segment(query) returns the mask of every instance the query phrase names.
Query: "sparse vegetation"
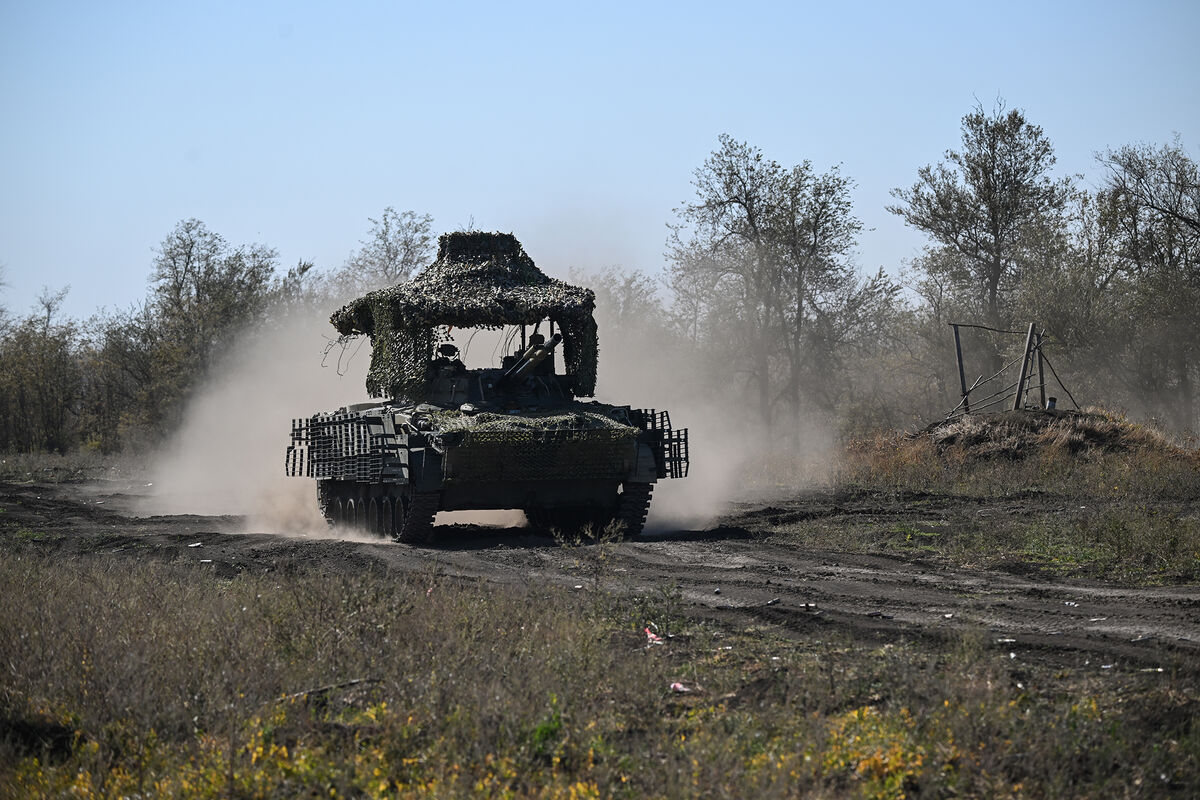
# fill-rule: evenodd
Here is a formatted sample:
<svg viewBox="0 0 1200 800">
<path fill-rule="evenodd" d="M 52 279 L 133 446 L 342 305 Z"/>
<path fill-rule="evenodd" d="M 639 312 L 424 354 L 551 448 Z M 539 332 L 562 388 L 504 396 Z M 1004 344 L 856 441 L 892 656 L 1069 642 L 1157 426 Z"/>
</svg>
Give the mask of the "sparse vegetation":
<svg viewBox="0 0 1200 800">
<path fill-rule="evenodd" d="M 70 483 L 118 478 L 127 478 L 140 474 L 145 468 L 119 456 L 106 456 L 96 451 L 77 450 L 66 454 L 48 453 L 9 453 L 0 455 L 0 481 L 19 483 L 28 482 Z"/>
<path fill-rule="evenodd" d="M 271 570 L 215 573 L 190 564 L 42 555 L 64 531 L 5 519 L 0 518 L 0 668 L 0 796 L 169 797 L 553 797 L 798 796 L 901 797 L 1192 796 L 1200 789 L 1200 675 L 1186 650 L 1160 649 L 1158 668 L 1099 669 L 1081 657 L 1012 655 L 1010 640 L 971 626 L 937 636 L 853 637 L 837 625 L 797 633 L 769 622 L 734 626 L 714 621 L 668 582 L 632 592 L 619 580 L 615 530 L 557 539 L 579 588 L 455 579 L 435 570 L 401 574 L 379 569 L 330 573 L 293 561 Z M 958 421 L 912 437 L 873 437 L 850 448 L 829 494 L 830 511 L 779 520 L 772 534 L 818 548 L 892 554 L 908 560 L 1141 583 L 1200 581 L 1196 452 L 1161 433 L 1097 411 L 1089 416 L 1004 415 Z M 20 462 L 33 472 L 44 459 Z"/>
<path fill-rule="evenodd" d="M 979 497 L 1009 496 L 1030 491 L 1068 497 L 1114 500 L 1188 500 L 1200 496 L 1200 450 L 1176 441 L 1160 431 L 1097 409 L 1084 414 L 1051 415 L 1038 412 L 1019 412 L 965 417 L 930 428 L 922 434 L 883 434 L 853 442 L 847 449 L 839 481 L 845 485 L 884 489 L 933 490 Z"/>
<path fill-rule="evenodd" d="M 601 592 L 465 584 L 436 574 L 406 577 L 380 572 L 346 576 L 297 569 L 220 581 L 191 567 L 142 565 L 116 570 L 99 563 L 54 563 L 27 553 L 0 561 L 0 660 L 6 673 L 0 700 L 0 794 L 25 797 L 80 796 L 262 797 L 323 796 L 402 797 L 931 796 L 1190 796 L 1200 785 L 1195 675 L 1179 663 L 1162 673 L 1108 673 L 1014 662 L 981 631 L 960 636 L 943 647 L 786 638 L 766 628 L 731 631 L 688 617 L 659 645 L 649 645 L 641 627 L 671 614 L 669 596 L 618 599 Z"/>
<path fill-rule="evenodd" d="M 1200 520 L 1195 503 L 1200 494 L 1200 452 L 1158 431 L 1098 409 L 1084 414 L 1051 415 L 1027 412 L 972 416 L 939 425 L 919 435 L 881 435 L 857 441 L 848 448 L 831 492 L 843 497 L 876 498 L 878 513 L 845 517 L 833 515 L 780 526 L 780 530 L 806 543 L 865 551 L 918 553 L 959 565 L 1020 567 L 1069 575 L 1137 582 L 1192 582 L 1200 579 Z"/>
</svg>

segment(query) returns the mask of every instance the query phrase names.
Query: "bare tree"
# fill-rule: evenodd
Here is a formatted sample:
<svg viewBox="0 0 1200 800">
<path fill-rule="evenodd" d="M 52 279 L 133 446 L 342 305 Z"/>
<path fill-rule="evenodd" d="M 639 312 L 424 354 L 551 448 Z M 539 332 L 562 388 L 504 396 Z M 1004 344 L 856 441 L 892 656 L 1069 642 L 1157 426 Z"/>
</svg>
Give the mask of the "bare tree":
<svg viewBox="0 0 1200 800">
<path fill-rule="evenodd" d="M 265 305 L 277 257 L 276 250 L 260 244 L 230 247 L 220 235 L 210 230 L 198 219 L 180 221 L 163 241 L 157 252 L 151 277 L 151 296 L 158 333 L 155 355 L 154 395 L 161 399 L 157 411 L 169 416 L 180 408 L 195 383 L 206 374 L 213 358 L 220 350 L 230 345 L 246 326 L 258 319 Z"/>
<path fill-rule="evenodd" d="M 1156 149 L 1146 145 L 1126 146 L 1097 157 L 1109 171 L 1108 183 L 1111 191 L 1141 208 L 1200 233 L 1200 177 L 1196 162 L 1183 150 L 1178 135 L 1172 143 Z"/>
<path fill-rule="evenodd" d="M 1180 429 L 1197 426 L 1195 387 L 1200 363 L 1200 223 L 1200 167 L 1176 142 L 1162 147 L 1128 146 L 1099 158 L 1110 171 L 1105 194 L 1104 221 L 1115 241 L 1122 272 L 1121 298 L 1131 322 L 1125 348 L 1127 364 L 1148 400 L 1165 406 Z"/>
<path fill-rule="evenodd" d="M 207 365 L 212 350 L 258 313 L 262 308 L 277 257 L 275 249 L 258 244 L 231 248 L 219 234 L 211 231 L 198 219 L 189 219 L 180 222 L 164 240 L 157 253 L 151 278 L 151 292 L 162 323 L 188 351 L 187 355 L 201 368 Z"/>
<path fill-rule="evenodd" d="M 789 334 L 783 340 L 789 367 L 785 392 L 797 414 L 803 407 L 803 387 L 813 372 L 828 371 L 860 323 L 867 321 L 860 311 L 872 305 L 889 282 L 880 275 L 863 287 L 858 287 L 849 258 L 863 225 L 853 213 L 850 195 L 853 184 L 836 166 L 823 175 L 815 175 L 808 160 L 788 171 L 772 229 L 784 253 L 783 278 L 788 287 L 779 295 L 784 326 Z M 819 379 L 811 384 L 821 397 L 821 405 L 829 409 L 835 402 L 834 381 Z"/>
<path fill-rule="evenodd" d="M 659 295 L 660 285 L 656 280 L 639 270 L 627 270 L 616 267 L 608 267 L 593 275 L 572 269 L 569 275 L 570 281 L 589 286 L 597 296 L 597 308 L 603 308 L 606 322 L 603 328 L 617 335 L 625 335 L 632 339 L 642 338 L 649 335 L 661 336 L 666 313 Z"/>
<path fill-rule="evenodd" d="M 0 447 L 31 452 L 46 450 L 60 452 L 68 450 L 76 441 L 77 404 L 81 389 L 81 372 L 78 359 L 79 337 L 72 321 L 60 322 L 58 316 L 68 288 L 56 292 L 44 288 L 38 299 L 39 310 L 14 323 L 0 342 L 0 362 L 5 366 L 0 372 Z"/>
<path fill-rule="evenodd" d="M 372 226 L 367 238 L 360 242 L 361 248 L 351 255 L 342 271 L 343 281 L 351 293 L 394 284 L 409 279 L 417 268 L 431 260 L 435 238 L 432 231 L 433 219 L 429 214 L 419 215 L 411 210 L 399 212 L 388 206 L 378 219 L 368 218 Z"/>
<path fill-rule="evenodd" d="M 85 387 L 82 409 L 84 433 L 89 442 L 106 452 L 114 452 L 142 440 L 154 438 L 155 424 L 162 416 L 164 398 L 161 390 L 162 380 L 157 373 L 171 362 L 164 359 L 162 331 L 153 304 L 145 301 L 127 311 L 97 314 L 87 323 L 88 338 L 83 356 Z"/>
<path fill-rule="evenodd" d="M 734 315 L 724 315 L 718 324 L 724 331 L 708 338 L 725 339 L 736 349 L 733 356 L 748 373 L 755 390 L 758 415 L 765 426 L 770 424 L 773 411 L 771 356 L 778 351 L 782 335 L 782 320 L 778 296 L 782 288 L 782 266 L 772 236 L 772 219 L 787 180 L 786 170 L 776 162 L 766 159 L 760 149 L 724 134 L 719 137 L 720 146 L 693 175 L 697 199 L 675 211 L 682 221 L 674 226 L 669 246 L 675 283 L 709 288 L 715 296 L 707 299 L 708 308 L 720 307 L 723 298 L 732 302 Z M 687 274 L 696 269 L 708 275 Z"/>
</svg>

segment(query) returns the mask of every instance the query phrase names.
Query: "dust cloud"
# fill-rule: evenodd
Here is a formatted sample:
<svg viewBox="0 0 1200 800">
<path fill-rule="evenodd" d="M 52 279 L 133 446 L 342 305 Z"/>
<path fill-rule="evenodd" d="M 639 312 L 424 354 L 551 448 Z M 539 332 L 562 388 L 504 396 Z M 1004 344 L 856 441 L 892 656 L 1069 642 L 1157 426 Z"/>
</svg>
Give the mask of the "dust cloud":
<svg viewBox="0 0 1200 800">
<path fill-rule="evenodd" d="M 318 309 L 297 313 L 243 336 L 239 346 L 219 361 L 211 378 L 188 407 L 182 427 L 150 463 L 155 493 L 145 499 L 138 511 L 147 514 L 245 515 L 247 531 L 358 539 L 362 535 L 328 526 L 317 509 L 314 481 L 287 477 L 283 465 L 292 419 L 367 399 L 364 384 L 371 348 L 365 337 L 323 353 L 332 335 L 325 314 Z M 597 310 L 601 348 L 597 401 L 670 411 L 673 426 L 690 428 L 691 469 L 687 479 L 658 481 L 646 531 L 705 528 L 737 498 L 760 498 L 771 491 L 773 474 L 769 456 L 780 453 L 779 445 L 753 424 L 754 410 L 725 399 L 736 393 L 725 390 L 736 374 L 701 374 L 678 353 L 634 332 L 606 323 L 603 304 Z M 826 467 L 834 436 L 816 424 L 787 450 L 789 488 L 796 489 L 794 466 L 801 463 L 814 483 Z M 507 346 L 496 331 L 453 331 L 469 367 L 497 365 Z M 503 510 L 492 512 L 441 512 L 437 523 L 514 527 L 526 524 L 522 511 Z"/>
<path fill-rule="evenodd" d="M 364 336 L 323 353 L 333 335 L 325 313 L 314 309 L 297 313 L 241 337 L 240 345 L 219 359 L 212 376 L 189 405 L 180 429 L 152 459 L 148 470 L 154 481 L 153 494 L 143 499 L 137 510 L 144 514 L 238 515 L 246 517 L 246 532 L 266 532 L 378 542 L 378 538 L 340 527 L 329 527 L 317 508 L 314 481 L 285 476 L 284 460 L 292 419 L 368 400 L 364 385 L 370 358 L 370 343 Z M 499 331 L 480 331 L 467 343 L 472 332 L 457 332 L 456 340 L 473 366 L 497 365 L 503 354 Z M 436 523 L 505 527 L 525 526 L 525 515 L 518 510 L 440 512 Z"/>
<path fill-rule="evenodd" d="M 729 398 L 739 395 L 729 387 L 746 376 L 733 365 L 722 370 L 699 366 L 696 359 L 655 338 L 650 325 L 640 333 L 615 324 L 606 324 L 606 310 L 600 297 L 597 309 L 600 343 L 597 401 L 669 411 L 673 428 L 689 428 L 690 466 L 687 478 L 657 481 L 645 532 L 652 534 L 668 530 L 706 528 L 736 500 L 763 500 L 801 486 L 817 486 L 828 482 L 835 448 L 835 433 L 825 420 L 811 419 L 795 438 L 775 436 L 756 422 L 757 409 Z"/>
<path fill-rule="evenodd" d="M 356 534 L 329 528 L 317 508 L 313 481 L 286 477 L 283 458 L 290 439 L 290 420 L 366 399 L 363 386 L 370 356 L 369 344 L 364 340 L 323 353 L 332 333 L 324 314 L 314 311 L 293 315 L 241 337 L 241 344 L 218 361 L 211 377 L 187 408 L 182 426 L 150 464 L 155 493 L 143 502 L 140 512 L 150 514 L 245 515 L 248 531 L 353 538 Z"/>
</svg>

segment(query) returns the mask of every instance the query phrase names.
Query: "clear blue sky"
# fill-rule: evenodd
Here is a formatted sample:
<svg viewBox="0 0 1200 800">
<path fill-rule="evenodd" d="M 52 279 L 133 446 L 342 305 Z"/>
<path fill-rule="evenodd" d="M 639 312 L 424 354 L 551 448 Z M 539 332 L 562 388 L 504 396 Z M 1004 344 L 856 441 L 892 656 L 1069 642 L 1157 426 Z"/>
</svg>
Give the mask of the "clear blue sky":
<svg viewBox="0 0 1200 800">
<path fill-rule="evenodd" d="M 24 314 L 43 287 L 72 286 L 66 313 L 83 318 L 102 306 L 123 309 L 145 295 L 154 248 L 181 218 L 198 217 L 233 244 L 261 242 L 278 248 L 285 268 L 304 257 L 327 269 L 341 264 L 385 206 L 431 213 L 440 232 L 464 225 L 514 232 L 543 269 L 561 276 L 570 266 L 660 269 L 671 210 L 691 196 L 690 176 L 726 131 L 788 166 L 808 158 L 821 171 L 838 162 L 857 183 L 856 211 L 869 229 L 860 241 L 859 264 L 895 272 L 924 242 L 884 209 L 890 188 L 912 184 L 917 170 L 959 143 L 959 120 L 978 100 L 989 108 L 998 95 L 1042 127 L 1055 145 L 1061 171 L 1100 181 L 1092 153 L 1131 142 L 1166 142 L 1177 132 L 1190 153 L 1200 152 L 1200 2 L 806 3 L 280 3 L 71 2 L 0 0 L 0 259 L 8 280 L 0 304 Z"/>
</svg>

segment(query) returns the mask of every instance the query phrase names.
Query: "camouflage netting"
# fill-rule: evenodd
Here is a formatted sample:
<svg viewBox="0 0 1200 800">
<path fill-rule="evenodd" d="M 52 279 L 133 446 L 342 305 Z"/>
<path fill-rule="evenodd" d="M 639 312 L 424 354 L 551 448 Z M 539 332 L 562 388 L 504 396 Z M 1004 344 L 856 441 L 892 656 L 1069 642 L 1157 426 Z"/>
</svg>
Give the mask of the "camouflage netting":
<svg viewBox="0 0 1200 800">
<path fill-rule="evenodd" d="M 633 438 L 637 436 L 639 429 L 624 424 L 603 413 L 577 410 L 569 411 L 548 410 L 541 412 L 525 412 L 519 415 L 511 415 L 483 412 L 470 416 L 464 415 L 457 411 L 434 412 L 431 416 L 436 430 L 449 432 L 463 430 L 486 432 L 513 431 L 525 431 L 534 432 L 560 430 L 612 430 L 615 436 Z"/>
<path fill-rule="evenodd" d="M 435 430 L 443 434 L 433 437 L 434 448 L 451 440 L 455 446 L 445 447 L 444 479 L 449 483 L 506 480 L 618 479 L 628 473 L 636 457 L 639 429 L 620 423 L 601 411 L 583 410 L 547 411 L 511 415 L 481 412 L 470 417 L 453 411 L 431 413 Z"/>
<path fill-rule="evenodd" d="M 441 235 L 436 261 L 407 282 L 366 294 L 333 313 L 331 322 L 343 336 L 366 335 L 372 338 L 372 357 L 366 385 L 371 396 L 421 398 L 429 383 L 436 328 L 500 328 L 507 325 L 534 325 L 547 317 L 562 333 L 566 373 L 575 375 L 575 394 L 583 396 L 594 395 L 598 352 L 593 291 L 547 277 L 538 269 L 512 234 L 471 232 L 457 232 Z"/>
</svg>

